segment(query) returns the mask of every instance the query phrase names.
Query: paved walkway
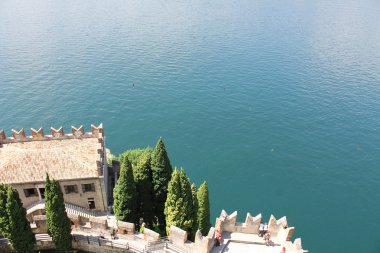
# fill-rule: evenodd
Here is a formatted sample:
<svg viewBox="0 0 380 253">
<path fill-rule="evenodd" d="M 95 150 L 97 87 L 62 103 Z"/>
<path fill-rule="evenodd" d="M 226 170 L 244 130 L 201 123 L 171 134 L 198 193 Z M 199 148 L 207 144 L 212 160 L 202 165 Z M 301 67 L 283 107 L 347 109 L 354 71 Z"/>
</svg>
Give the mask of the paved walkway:
<svg viewBox="0 0 380 253">
<path fill-rule="evenodd" d="M 269 246 L 265 245 L 264 239 L 256 234 L 232 233 L 224 232 L 222 236 L 222 243 L 219 247 L 214 247 L 211 251 L 211 253 L 243 253 L 241 252 L 248 253 L 277 253 L 281 252 L 281 247 L 277 242 L 276 238 L 271 239 L 273 240 Z"/>
</svg>

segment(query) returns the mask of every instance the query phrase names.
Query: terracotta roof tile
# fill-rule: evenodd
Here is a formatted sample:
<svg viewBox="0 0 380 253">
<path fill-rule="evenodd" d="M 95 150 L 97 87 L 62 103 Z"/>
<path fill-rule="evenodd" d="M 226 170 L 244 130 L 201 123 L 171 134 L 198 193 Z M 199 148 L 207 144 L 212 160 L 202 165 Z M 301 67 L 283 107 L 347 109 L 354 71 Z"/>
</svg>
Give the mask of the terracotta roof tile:
<svg viewBox="0 0 380 253">
<path fill-rule="evenodd" d="M 77 139 L 70 139 L 39 141 L 32 141 L 3 144 L 0 148 L 0 183 L 19 183 L 44 181 L 46 172 L 53 178 L 59 180 L 98 177 L 98 170 L 97 163 L 100 159 L 100 155 L 96 151 L 102 147 L 97 138 L 87 138 Z"/>
</svg>

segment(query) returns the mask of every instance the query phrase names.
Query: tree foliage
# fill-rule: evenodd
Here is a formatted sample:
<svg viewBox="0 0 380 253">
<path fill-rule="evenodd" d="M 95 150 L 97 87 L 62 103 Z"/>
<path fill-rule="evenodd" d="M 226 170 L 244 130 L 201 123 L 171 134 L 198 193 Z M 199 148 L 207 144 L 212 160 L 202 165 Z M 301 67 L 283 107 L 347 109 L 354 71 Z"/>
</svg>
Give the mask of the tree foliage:
<svg viewBox="0 0 380 253">
<path fill-rule="evenodd" d="M 129 161 L 130 161 L 133 166 L 137 165 L 140 160 L 141 157 L 147 154 L 148 154 L 150 155 L 153 151 L 154 150 L 150 147 L 148 147 L 143 149 L 139 148 L 134 149 L 130 149 L 124 152 L 119 156 L 119 160 L 120 162 L 123 161 L 124 156 L 127 156 Z"/>
<path fill-rule="evenodd" d="M 168 184 L 171 178 L 172 172 L 172 168 L 162 137 L 158 141 L 156 146 L 151 155 L 151 162 L 152 176 L 153 190 L 155 206 L 155 214 L 161 227 L 165 229 L 165 216 L 164 212 L 165 208 L 165 202 L 167 198 L 168 188 Z"/>
<path fill-rule="evenodd" d="M 197 192 L 197 188 L 194 182 L 191 186 L 192 199 L 193 209 L 192 209 L 193 211 L 192 216 L 194 220 L 192 229 L 191 234 L 191 239 L 194 240 L 195 235 L 198 229 L 198 205 Z"/>
<path fill-rule="evenodd" d="M 198 220 L 198 229 L 201 231 L 202 235 L 206 235 L 211 227 L 210 220 L 210 209 L 209 198 L 208 187 L 206 181 L 200 186 L 200 187 L 197 194 L 198 204 L 198 216 L 197 214 Z"/>
<path fill-rule="evenodd" d="M 8 239 L 16 252 L 25 253 L 33 252 L 34 248 L 35 241 L 35 237 L 32 231 L 29 223 L 26 217 L 26 211 L 22 204 L 17 191 L 11 187 L 9 187 L 7 193 L 7 205 L 6 203 L 8 218 L 9 216 L 9 228 Z"/>
<path fill-rule="evenodd" d="M 195 232 L 193 235 L 193 228 L 196 217 L 197 214 L 194 212 L 193 201 L 191 186 L 190 180 L 183 169 L 181 169 L 180 173 L 181 195 L 183 199 L 184 216 L 184 220 L 181 228 L 187 231 L 189 236 L 189 238 L 193 238 L 195 236 Z"/>
<path fill-rule="evenodd" d="M 137 204 L 136 187 L 133 174 L 132 166 L 127 156 L 124 156 L 122 162 L 121 160 L 120 176 L 114 189 L 114 200 L 113 209 L 117 220 L 131 222 L 135 222 L 137 218 L 136 209 L 137 211 Z"/>
<path fill-rule="evenodd" d="M 179 227 L 183 224 L 183 219 L 184 215 L 182 205 L 183 207 L 183 199 L 181 196 L 180 173 L 177 168 L 175 168 L 168 186 L 168 191 L 167 198 L 164 211 L 166 219 L 166 231 L 169 235 L 170 227 L 172 225 Z"/>
<path fill-rule="evenodd" d="M 71 222 L 67 215 L 65 208 L 63 194 L 60 187 L 59 182 L 55 180 L 50 180 L 48 175 L 46 175 L 45 190 L 45 198 L 46 220 L 49 234 L 51 235 L 52 239 L 55 244 L 57 250 L 62 251 L 68 251 L 71 249 L 72 245 L 71 226 Z"/>
<path fill-rule="evenodd" d="M 166 226 L 166 230 L 169 234 L 170 226 L 173 225 L 187 231 L 192 238 L 193 229 L 194 223 L 196 219 L 193 204 L 192 193 L 191 188 L 190 181 L 186 174 L 185 174 L 184 170 L 179 171 L 176 168 L 173 173 L 172 178 L 169 183 L 168 189 L 167 200 L 165 204 Z"/>
<path fill-rule="evenodd" d="M 2 236 L 7 236 L 9 223 L 9 218 L 6 211 L 7 195 L 7 193 L 8 185 L 0 184 L 0 234 L 4 235 Z"/>
<path fill-rule="evenodd" d="M 154 214 L 153 195 L 152 177 L 152 173 L 150 165 L 151 159 L 149 152 L 144 152 L 140 157 L 138 162 L 136 166 L 133 166 L 133 173 L 134 179 L 136 183 L 137 199 L 137 212 L 139 216 L 143 218 L 145 223 L 148 227 L 152 227 Z"/>
<path fill-rule="evenodd" d="M 26 211 L 22 204 L 17 191 L 10 186 L 6 185 L 0 185 L 0 233 L 6 237 L 16 252 L 25 253 L 29 253 L 33 252 L 35 243 L 35 237 L 32 231 L 29 223 L 26 217 Z"/>
<path fill-rule="evenodd" d="M 210 214 L 207 184 L 205 183 L 200 187 L 201 191 L 197 190 L 196 184 L 191 185 L 190 180 L 184 171 L 176 169 L 173 171 L 163 140 L 160 138 L 157 143 L 155 148 L 137 149 L 128 150 L 120 155 L 119 159 L 122 165 L 120 177 L 114 191 L 114 209 L 117 219 L 138 223 L 139 218 L 143 218 L 147 227 L 152 227 L 156 230 L 166 231 L 168 232 L 171 224 L 187 231 L 190 239 L 194 239 L 195 233 L 200 228 L 203 234 L 207 233 L 210 227 Z M 126 176 L 126 167 L 132 167 L 133 175 Z M 124 163 L 125 159 L 132 162 Z"/>
</svg>

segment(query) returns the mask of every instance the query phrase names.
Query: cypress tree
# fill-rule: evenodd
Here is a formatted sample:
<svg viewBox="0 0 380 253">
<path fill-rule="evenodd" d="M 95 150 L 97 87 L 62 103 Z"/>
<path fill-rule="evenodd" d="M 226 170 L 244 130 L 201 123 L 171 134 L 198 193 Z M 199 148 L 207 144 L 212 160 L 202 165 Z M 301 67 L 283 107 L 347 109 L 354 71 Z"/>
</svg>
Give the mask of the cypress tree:
<svg viewBox="0 0 380 253">
<path fill-rule="evenodd" d="M 189 238 L 191 239 L 195 236 L 195 232 L 193 235 L 193 229 L 194 223 L 196 219 L 196 214 L 194 211 L 192 193 L 190 181 L 188 177 L 183 169 L 181 169 L 180 174 L 181 196 L 183 200 L 183 204 L 182 209 L 183 207 L 184 218 L 183 222 L 180 227 L 188 232 Z"/>
<path fill-rule="evenodd" d="M 120 176 L 114 189 L 114 201 L 113 208 L 115 215 L 116 219 L 122 221 L 135 222 L 137 218 L 136 209 L 137 211 L 137 203 L 136 188 L 134 180 L 132 166 L 126 155 L 124 156 L 121 165 L 120 172 Z"/>
<path fill-rule="evenodd" d="M 147 227 L 151 227 L 153 221 L 154 213 L 153 199 L 152 174 L 150 164 L 150 153 L 144 153 L 140 158 L 136 166 L 133 167 L 133 173 L 134 179 L 136 183 L 137 199 L 137 209 L 140 216 L 136 218 L 142 217 L 147 226 Z"/>
<path fill-rule="evenodd" d="M 179 227 L 183 224 L 184 217 L 183 206 L 183 199 L 181 195 L 180 174 L 177 168 L 175 168 L 170 181 L 168 185 L 168 190 L 167 199 L 165 203 L 165 207 L 164 211 L 166 219 L 166 231 L 169 236 L 170 226 L 173 225 Z"/>
<path fill-rule="evenodd" d="M 29 253 L 33 252 L 35 243 L 36 242 L 34 234 L 33 234 L 29 223 L 26 217 L 26 210 L 23 206 L 18 193 L 16 190 L 9 186 L 7 190 L 7 195 L 6 212 L 8 216 L 9 225 L 7 234 L 7 238 L 11 244 L 13 249 L 17 252 L 22 253 Z"/>
<path fill-rule="evenodd" d="M 194 224 L 196 220 L 196 213 L 194 209 L 193 202 L 192 192 L 189 178 L 188 178 L 183 169 L 179 170 L 175 169 L 173 173 L 172 177 L 169 183 L 168 188 L 167 200 L 165 204 L 166 228 L 167 233 L 169 234 L 170 226 L 173 225 L 187 231 L 191 239 L 194 237 L 195 233 L 193 232 Z"/>
<path fill-rule="evenodd" d="M 8 215 L 6 211 L 7 195 L 7 187 L 9 186 L 2 184 L 0 184 L 0 234 L 2 234 L 6 238 L 9 232 L 9 219 Z"/>
<path fill-rule="evenodd" d="M 48 231 L 52 238 L 57 250 L 62 251 L 68 251 L 71 249 L 72 245 L 71 226 L 71 222 L 67 215 L 65 208 L 63 196 L 60 186 L 58 181 L 54 180 L 50 180 L 48 174 L 46 175 L 45 190 L 45 199 L 46 219 L 47 223 Z"/>
<path fill-rule="evenodd" d="M 192 240 L 194 240 L 195 235 L 198 229 L 198 205 L 197 192 L 197 188 L 194 182 L 191 186 L 192 197 L 193 209 L 192 209 L 193 211 L 192 216 L 194 220 L 191 235 L 192 233 Z"/>
<path fill-rule="evenodd" d="M 155 208 L 155 214 L 158 220 L 159 225 L 163 228 L 165 228 L 165 216 L 164 212 L 165 208 L 165 203 L 167 198 L 168 188 L 168 184 L 171 178 L 172 172 L 172 168 L 162 138 L 159 138 L 156 146 L 152 153 L 151 158 L 152 179 Z"/>
<path fill-rule="evenodd" d="M 206 235 L 211 227 L 210 220 L 210 209 L 209 198 L 208 189 L 206 181 L 200 186 L 200 187 L 197 194 L 198 204 L 198 229 L 201 231 L 202 235 Z"/>
</svg>

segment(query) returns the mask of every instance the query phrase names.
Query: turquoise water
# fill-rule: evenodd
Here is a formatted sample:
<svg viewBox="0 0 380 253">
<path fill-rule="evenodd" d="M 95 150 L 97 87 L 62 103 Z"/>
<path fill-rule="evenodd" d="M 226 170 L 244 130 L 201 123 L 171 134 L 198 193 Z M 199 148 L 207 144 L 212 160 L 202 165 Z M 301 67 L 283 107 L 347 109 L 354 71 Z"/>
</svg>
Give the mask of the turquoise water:
<svg viewBox="0 0 380 253">
<path fill-rule="evenodd" d="M 11 128 L 51 127 L 78 125 L 104 122 L 108 146 L 114 154 L 133 147 L 153 146 L 159 136 L 163 136 L 173 164 L 184 167 L 198 185 L 206 178 L 211 192 L 213 221 L 223 208 L 230 212 L 238 210 L 242 222 L 247 211 L 255 214 L 262 212 L 267 220 L 272 212 L 277 218 L 286 215 L 290 224 L 296 226 L 296 235 L 303 238 L 304 247 L 312 252 L 380 252 L 380 193 L 380 2 L 372 0 L 355 1 L 247 0 L 172 1 L 88 0 L 77 1 L 1 0 L 0 5 L 0 126 L 10 134 Z"/>
</svg>

